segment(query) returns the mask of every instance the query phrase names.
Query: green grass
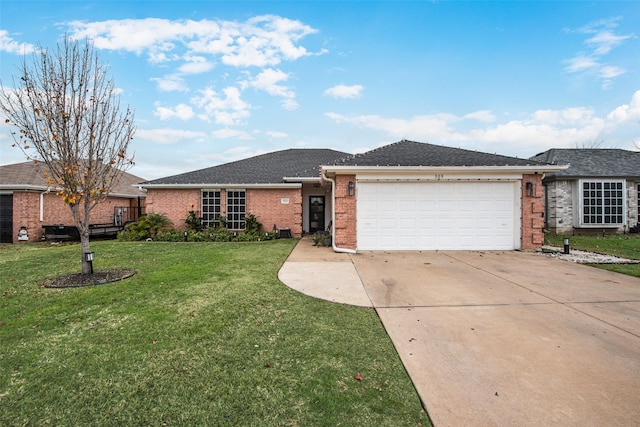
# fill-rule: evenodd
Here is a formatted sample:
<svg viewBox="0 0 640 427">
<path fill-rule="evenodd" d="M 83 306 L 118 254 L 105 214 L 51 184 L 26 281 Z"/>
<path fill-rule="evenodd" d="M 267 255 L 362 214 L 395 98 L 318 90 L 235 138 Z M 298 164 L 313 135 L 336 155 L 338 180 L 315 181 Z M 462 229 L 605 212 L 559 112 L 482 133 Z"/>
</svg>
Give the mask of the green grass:
<svg viewBox="0 0 640 427">
<path fill-rule="evenodd" d="M 640 234 L 598 236 L 566 236 L 549 233 L 545 235 L 545 243 L 554 246 L 563 247 L 563 240 L 565 237 L 569 238 L 570 248 L 580 250 L 616 256 L 631 259 L 640 260 Z M 637 277 L 640 277 L 640 264 L 597 264 L 596 267 L 612 271 Z"/>
<path fill-rule="evenodd" d="M 17 244 L 0 246 L 0 409 L 0 425 L 46 425 L 69 426 L 104 425 L 232 425 L 236 426 L 339 425 L 413 426 L 429 424 L 429 420 L 388 336 L 374 310 L 337 304 L 310 298 L 288 288 L 277 279 L 277 272 L 296 242 L 290 239 L 268 242 L 244 243 L 128 243 L 109 241 L 92 242 L 95 269 L 135 268 L 139 274 L 122 282 L 85 288 L 51 289 L 40 287 L 45 278 L 80 270 L 80 245 Z M 354 380 L 359 373 L 364 380 Z"/>
</svg>

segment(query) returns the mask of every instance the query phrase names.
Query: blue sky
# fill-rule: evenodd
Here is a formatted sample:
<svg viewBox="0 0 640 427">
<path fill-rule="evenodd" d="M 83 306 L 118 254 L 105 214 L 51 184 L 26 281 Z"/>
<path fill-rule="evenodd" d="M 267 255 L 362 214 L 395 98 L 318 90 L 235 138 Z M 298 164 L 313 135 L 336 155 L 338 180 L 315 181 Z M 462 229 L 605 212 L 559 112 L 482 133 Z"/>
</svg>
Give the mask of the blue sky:
<svg viewBox="0 0 640 427">
<path fill-rule="evenodd" d="M 640 1 L 499 2 L 483 1 L 334 1 L 5 1 L 0 4 L 0 77 L 7 88 L 24 52 L 39 44 L 51 48 L 65 36 L 92 39 L 121 93 L 121 102 L 134 110 L 137 132 L 131 147 L 135 151 L 136 165 L 130 172 L 149 180 L 286 148 L 330 148 L 355 153 L 405 139 L 527 158 L 547 149 L 592 146 L 640 149 Z M 0 125 L 0 164 L 24 161 L 24 154 L 11 146 L 8 127 Z"/>
</svg>

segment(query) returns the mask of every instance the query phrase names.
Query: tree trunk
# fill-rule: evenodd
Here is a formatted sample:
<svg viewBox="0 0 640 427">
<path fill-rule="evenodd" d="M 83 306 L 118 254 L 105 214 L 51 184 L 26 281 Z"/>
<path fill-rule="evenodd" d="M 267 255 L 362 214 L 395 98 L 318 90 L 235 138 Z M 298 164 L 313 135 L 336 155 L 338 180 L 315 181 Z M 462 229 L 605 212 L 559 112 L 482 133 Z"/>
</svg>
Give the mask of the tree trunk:
<svg viewBox="0 0 640 427">
<path fill-rule="evenodd" d="M 87 261 L 86 257 L 86 253 L 90 252 L 90 244 L 89 233 L 88 229 L 80 230 L 80 235 L 82 252 L 81 257 L 82 255 L 82 274 L 93 274 L 92 262 Z"/>
</svg>

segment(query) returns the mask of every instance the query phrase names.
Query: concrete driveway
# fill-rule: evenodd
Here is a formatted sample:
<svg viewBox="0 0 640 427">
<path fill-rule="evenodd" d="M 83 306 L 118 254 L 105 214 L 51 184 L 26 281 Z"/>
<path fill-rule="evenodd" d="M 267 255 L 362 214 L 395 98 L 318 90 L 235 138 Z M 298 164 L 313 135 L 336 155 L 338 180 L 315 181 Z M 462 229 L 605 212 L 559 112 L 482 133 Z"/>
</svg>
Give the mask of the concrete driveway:
<svg viewBox="0 0 640 427">
<path fill-rule="evenodd" d="M 369 297 L 376 309 L 422 399 L 435 426 L 574 425 L 640 425 L 640 279 L 634 278 L 531 253 L 511 252 L 364 252 L 350 257 Z"/>
</svg>

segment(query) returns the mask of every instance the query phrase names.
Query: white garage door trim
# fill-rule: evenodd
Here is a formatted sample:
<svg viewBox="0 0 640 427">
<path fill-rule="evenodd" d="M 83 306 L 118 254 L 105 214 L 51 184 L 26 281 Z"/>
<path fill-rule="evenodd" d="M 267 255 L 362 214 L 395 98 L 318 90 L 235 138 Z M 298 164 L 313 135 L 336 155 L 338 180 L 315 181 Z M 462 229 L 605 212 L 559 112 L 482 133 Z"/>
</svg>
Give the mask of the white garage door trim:
<svg viewBox="0 0 640 427">
<path fill-rule="evenodd" d="M 518 181 L 463 181 L 415 182 L 377 182 L 359 181 L 357 187 L 357 250 L 511 250 L 520 248 L 521 221 L 520 186 Z"/>
</svg>

